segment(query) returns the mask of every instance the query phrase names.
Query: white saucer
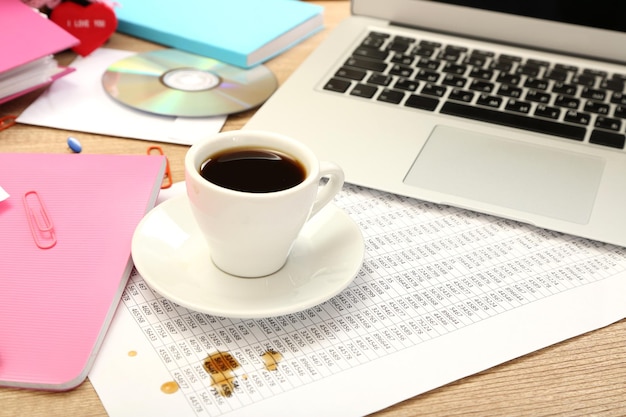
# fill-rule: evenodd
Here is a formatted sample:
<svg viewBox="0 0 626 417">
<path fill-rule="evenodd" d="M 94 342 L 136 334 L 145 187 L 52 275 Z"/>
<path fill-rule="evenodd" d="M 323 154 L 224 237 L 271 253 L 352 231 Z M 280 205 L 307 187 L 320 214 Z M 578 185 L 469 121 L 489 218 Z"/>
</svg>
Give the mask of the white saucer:
<svg viewBox="0 0 626 417">
<path fill-rule="evenodd" d="M 153 208 L 137 226 L 132 241 L 132 255 L 135 266 L 148 285 L 164 297 L 180 305 L 196 311 L 224 317 L 241 318 L 258 318 L 282 315 L 303 310 L 321 303 L 339 293 L 351 283 L 362 264 L 364 253 L 364 241 L 359 227 L 344 211 L 330 204 L 310 220 L 305 226 L 295 244 L 286 265 L 275 274 L 260 278 L 242 278 L 229 275 L 215 267 L 210 258 L 209 249 L 196 227 L 186 195 L 169 199 Z"/>
</svg>

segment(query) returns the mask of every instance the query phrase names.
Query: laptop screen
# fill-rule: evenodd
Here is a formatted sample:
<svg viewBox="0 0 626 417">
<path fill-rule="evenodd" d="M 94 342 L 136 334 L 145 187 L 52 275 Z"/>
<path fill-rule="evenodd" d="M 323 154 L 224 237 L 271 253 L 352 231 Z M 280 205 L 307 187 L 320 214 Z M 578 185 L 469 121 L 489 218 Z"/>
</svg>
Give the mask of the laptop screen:
<svg viewBox="0 0 626 417">
<path fill-rule="evenodd" d="M 604 29 L 626 32 L 626 2 L 613 0 L 596 0 L 591 4 L 587 2 L 579 2 L 568 0 L 535 0 L 513 1 L 491 0 L 433 0 L 437 2 L 464 6 L 518 15 L 581 25 Z"/>
</svg>

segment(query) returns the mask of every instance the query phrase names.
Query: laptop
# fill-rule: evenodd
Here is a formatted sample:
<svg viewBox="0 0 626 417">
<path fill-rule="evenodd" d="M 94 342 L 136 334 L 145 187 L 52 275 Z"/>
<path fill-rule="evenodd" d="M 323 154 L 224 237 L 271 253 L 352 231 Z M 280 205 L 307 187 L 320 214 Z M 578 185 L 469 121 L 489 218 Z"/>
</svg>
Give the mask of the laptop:
<svg viewBox="0 0 626 417">
<path fill-rule="evenodd" d="M 601 0 L 591 3 L 548 0 L 501 1 L 457 0 L 351 0 L 351 16 L 341 22 L 247 123 L 245 129 L 270 130 L 293 136 L 311 147 L 321 159 L 335 161 L 343 167 L 348 182 L 428 201 L 477 211 L 622 246 L 626 245 L 626 154 L 625 145 L 626 107 L 626 3 Z"/>
</svg>

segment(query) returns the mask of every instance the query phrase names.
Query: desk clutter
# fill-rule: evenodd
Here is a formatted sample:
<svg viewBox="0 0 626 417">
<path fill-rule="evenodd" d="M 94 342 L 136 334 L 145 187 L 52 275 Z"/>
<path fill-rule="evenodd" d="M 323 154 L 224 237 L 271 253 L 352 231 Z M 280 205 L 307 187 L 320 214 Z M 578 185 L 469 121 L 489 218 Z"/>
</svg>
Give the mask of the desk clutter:
<svg viewBox="0 0 626 417">
<path fill-rule="evenodd" d="M 167 115 L 201 117 L 238 112 L 259 104 L 273 92 L 275 80 L 267 74 L 270 70 L 254 68 L 322 29 L 323 25 L 322 7 L 304 2 L 288 0 L 269 0 L 261 2 L 250 0 L 215 1 L 189 0 L 184 2 L 153 4 L 148 11 L 145 2 L 137 0 L 125 0 L 117 2 L 80 0 L 7 0 L 0 3 L 0 24 L 3 28 L 0 38 L 5 48 L 0 66 L 0 103 L 11 100 L 36 89 L 46 86 L 74 70 L 58 67 L 52 55 L 68 48 L 83 57 L 87 57 L 104 45 L 115 30 L 191 54 L 198 55 L 198 59 L 213 60 L 208 68 L 197 61 L 193 73 L 176 71 L 177 67 L 167 67 L 174 73 L 164 79 L 175 83 L 162 87 L 176 90 L 180 94 L 192 97 L 196 92 L 217 89 L 217 93 L 204 94 L 201 100 L 218 100 L 221 93 L 233 93 L 230 105 L 207 105 L 212 109 L 194 112 L 187 109 L 170 111 Z M 248 85 L 260 73 L 260 78 L 268 78 L 258 93 L 256 83 Z M 123 99 L 124 103 L 143 110 L 145 106 Z M 242 108 L 231 106 L 244 94 Z M 154 105 L 148 105 L 149 111 L 155 112 Z M 163 112 L 160 105 L 156 105 L 159 114 Z M 201 77 L 207 71 L 209 76 Z"/>
</svg>

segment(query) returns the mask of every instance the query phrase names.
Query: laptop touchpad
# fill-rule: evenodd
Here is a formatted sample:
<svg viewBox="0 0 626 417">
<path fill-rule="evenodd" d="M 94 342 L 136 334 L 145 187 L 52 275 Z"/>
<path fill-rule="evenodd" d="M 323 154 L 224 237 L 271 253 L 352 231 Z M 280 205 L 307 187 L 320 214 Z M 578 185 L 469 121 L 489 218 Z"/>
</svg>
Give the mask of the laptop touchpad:
<svg viewBox="0 0 626 417">
<path fill-rule="evenodd" d="M 446 126 L 436 126 L 404 180 L 406 184 L 512 209 L 583 224 L 588 222 L 604 167 L 602 158 L 519 142 L 509 139 Z"/>
</svg>

